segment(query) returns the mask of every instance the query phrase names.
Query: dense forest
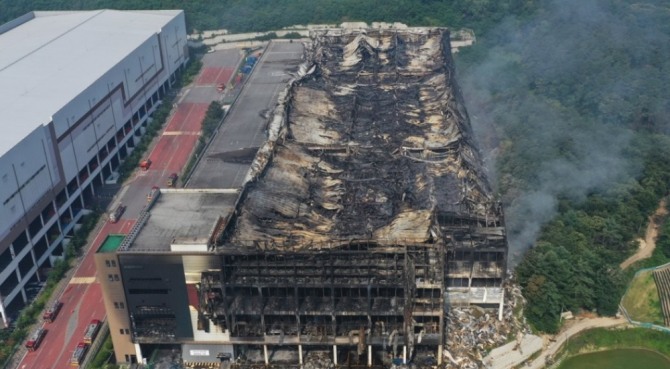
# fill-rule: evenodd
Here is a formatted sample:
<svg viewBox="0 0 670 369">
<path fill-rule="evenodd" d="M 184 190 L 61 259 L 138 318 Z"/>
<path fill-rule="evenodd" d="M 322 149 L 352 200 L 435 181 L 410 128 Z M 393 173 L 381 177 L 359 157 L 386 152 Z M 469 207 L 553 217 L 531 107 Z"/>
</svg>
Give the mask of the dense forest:
<svg viewBox="0 0 670 369">
<path fill-rule="evenodd" d="M 33 9 L 92 9 L 185 8 L 190 29 L 226 28 L 232 31 L 262 31 L 296 24 L 353 21 L 398 21 L 413 25 L 467 27 L 476 30 L 478 43 L 456 55 L 457 72 L 475 132 L 487 160 L 493 180 L 506 207 L 511 261 L 528 302 L 525 315 L 534 327 L 551 333 L 557 330 L 561 310 L 586 310 L 613 315 L 630 274 L 620 271 L 618 265 L 637 248 L 634 239 L 642 233 L 660 198 L 668 194 L 670 181 L 670 105 L 666 88 L 670 83 L 670 8 L 665 0 L 449 0 L 193 0 L 186 2 L 171 0 L 136 0 L 22 1 L 0 0 L 0 21 L 6 21 Z M 670 261 L 670 225 L 665 225 L 655 257 L 649 263 Z"/>
<path fill-rule="evenodd" d="M 512 262 L 528 303 L 526 316 L 537 329 L 552 332 L 557 329 L 561 310 L 588 310 L 610 315 L 615 313 L 629 275 L 620 271 L 618 265 L 638 247 L 632 240 L 644 232 L 648 219 L 670 188 L 670 102 L 663 88 L 670 82 L 670 60 L 661 55 L 670 55 L 670 8 L 663 2 L 557 0 L 543 2 L 532 17 L 510 17 L 478 38 L 476 47 L 465 49 L 456 59 L 461 83 L 474 128 L 485 153 L 493 153 L 489 164 L 506 208 Z M 662 255 L 655 262 L 669 260 Z"/>
<path fill-rule="evenodd" d="M 339 23 L 345 21 L 398 21 L 413 25 L 470 27 L 479 30 L 495 24 L 509 14 L 524 14 L 535 8 L 535 0 L 359 0 L 191 0 L 187 1 L 171 0 L 30 0 L 23 1 L 8 0 L 0 0 L 0 24 L 32 10 L 95 9 L 103 8 L 120 9 L 185 9 L 188 26 L 191 30 L 205 30 L 225 28 L 233 32 L 263 31 L 274 30 L 287 26 L 310 23 Z"/>
</svg>

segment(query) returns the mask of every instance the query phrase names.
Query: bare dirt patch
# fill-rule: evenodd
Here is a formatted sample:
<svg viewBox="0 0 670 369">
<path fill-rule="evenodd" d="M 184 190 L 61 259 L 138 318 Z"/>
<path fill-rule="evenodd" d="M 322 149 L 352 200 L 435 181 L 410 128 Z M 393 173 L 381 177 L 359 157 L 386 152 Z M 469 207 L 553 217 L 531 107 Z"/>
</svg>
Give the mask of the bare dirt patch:
<svg viewBox="0 0 670 369">
<path fill-rule="evenodd" d="M 637 240 L 640 246 L 637 252 L 620 264 L 620 268 L 624 269 L 636 262 L 636 261 L 648 258 L 652 255 L 656 245 L 656 239 L 658 235 L 658 229 L 662 223 L 662 221 L 667 214 L 666 204 L 667 198 L 663 198 L 660 202 L 658 207 L 654 214 L 650 217 L 649 222 L 644 239 L 641 238 Z"/>
</svg>

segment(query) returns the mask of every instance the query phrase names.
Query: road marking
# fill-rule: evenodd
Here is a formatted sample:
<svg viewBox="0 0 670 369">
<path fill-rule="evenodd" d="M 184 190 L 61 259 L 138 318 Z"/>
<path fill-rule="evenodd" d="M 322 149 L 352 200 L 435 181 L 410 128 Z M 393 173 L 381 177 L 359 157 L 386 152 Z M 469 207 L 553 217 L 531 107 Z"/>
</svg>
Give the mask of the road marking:
<svg viewBox="0 0 670 369">
<path fill-rule="evenodd" d="M 187 96 L 191 89 L 189 88 L 190 89 L 186 89 L 182 94 L 181 92 L 181 96 L 177 102 L 177 105 L 181 103 L 186 96 Z"/>
<path fill-rule="evenodd" d="M 197 131 L 166 131 L 162 134 L 165 136 L 173 136 L 186 135 L 199 136 L 201 132 Z"/>
<path fill-rule="evenodd" d="M 95 282 L 97 278 L 93 277 L 73 277 L 70 282 L 70 284 L 91 284 Z"/>
</svg>

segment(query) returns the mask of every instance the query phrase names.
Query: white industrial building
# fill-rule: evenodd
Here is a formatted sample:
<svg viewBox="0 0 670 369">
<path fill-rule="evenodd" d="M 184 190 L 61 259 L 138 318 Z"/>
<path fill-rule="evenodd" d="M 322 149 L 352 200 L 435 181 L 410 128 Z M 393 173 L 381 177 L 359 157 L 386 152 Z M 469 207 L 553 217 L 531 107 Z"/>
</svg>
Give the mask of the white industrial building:
<svg viewBox="0 0 670 369">
<path fill-rule="evenodd" d="M 146 121 L 188 60 L 185 18 L 182 10 L 140 11 L 97 10 L 32 12 L 0 26 L 0 314 L 4 323 L 27 303 L 26 287 L 44 281 L 39 271 L 51 266 L 57 257 L 63 255 L 64 241 L 72 233 L 77 221 L 93 203 L 96 191 L 115 170 L 136 144 Z"/>
</svg>

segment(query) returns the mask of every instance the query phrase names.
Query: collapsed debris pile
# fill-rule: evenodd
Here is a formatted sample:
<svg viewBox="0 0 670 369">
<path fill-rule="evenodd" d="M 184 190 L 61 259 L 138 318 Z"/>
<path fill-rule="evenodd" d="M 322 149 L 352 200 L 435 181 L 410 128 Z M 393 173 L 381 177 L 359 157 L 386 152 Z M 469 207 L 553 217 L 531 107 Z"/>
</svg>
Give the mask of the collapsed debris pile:
<svg viewBox="0 0 670 369">
<path fill-rule="evenodd" d="M 304 366 L 303 364 L 303 369 L 335 369 L 335 366 L 331 358 L 328 353 L 320 352 L 309 352 L 305 357 Z"/>
<path fill-rule="evenodd" d="M 502 313 L 502 320 L 498 320 L 498 314 L 491 310 L 486 310 L 477 306 L 454 307 L 448 311 L 447 319 L 446 345 L 444 355 L 444 361 L 447 369 L 476 369 L 485 368 L 483 360 L 488 350 L 502 345 L 520 334 L 531 334 L 530 328 L 514 314 L 514 309 L 524 301 L 519 288 L 510 284 L 505 289 L 506 295 L 511 297 L 506 299 Z"/>
</svg>

